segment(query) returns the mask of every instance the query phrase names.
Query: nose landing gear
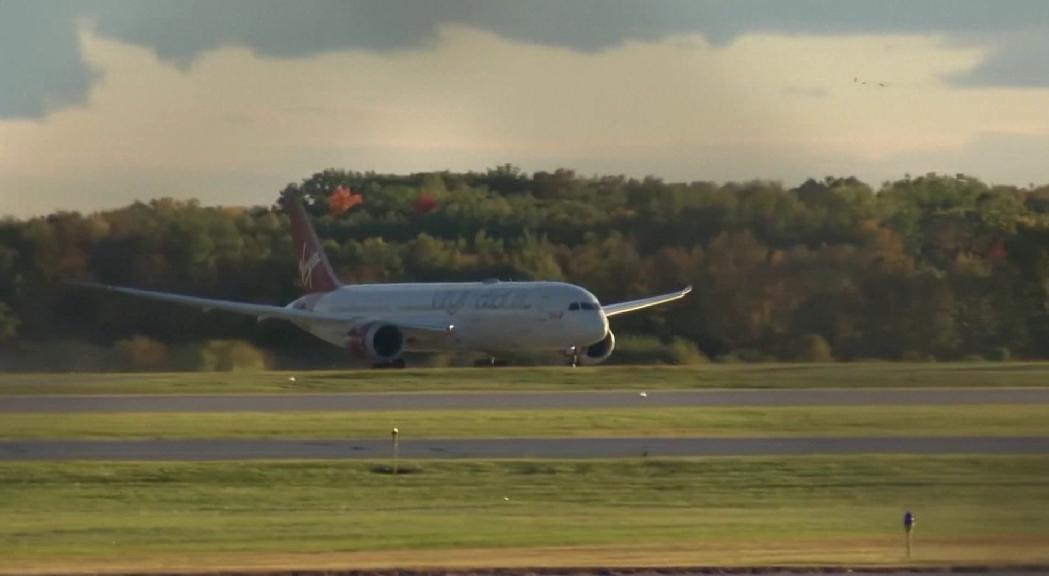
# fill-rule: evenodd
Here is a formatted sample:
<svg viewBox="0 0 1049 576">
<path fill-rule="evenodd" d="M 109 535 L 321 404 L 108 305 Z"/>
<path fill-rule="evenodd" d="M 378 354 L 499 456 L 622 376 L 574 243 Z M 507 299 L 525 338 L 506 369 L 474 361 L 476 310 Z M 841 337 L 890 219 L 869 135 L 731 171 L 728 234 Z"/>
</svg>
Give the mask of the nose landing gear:
<svg viewBox="0 0 1049 576">
<path fill-rule="evenodd" d="M 565 354 L 569 357 L 568 366 L 573 367 L 577 367 L 579 363 L 580 356 L 578 347 L 572 346 L 565 351 Z"/>
</svg>

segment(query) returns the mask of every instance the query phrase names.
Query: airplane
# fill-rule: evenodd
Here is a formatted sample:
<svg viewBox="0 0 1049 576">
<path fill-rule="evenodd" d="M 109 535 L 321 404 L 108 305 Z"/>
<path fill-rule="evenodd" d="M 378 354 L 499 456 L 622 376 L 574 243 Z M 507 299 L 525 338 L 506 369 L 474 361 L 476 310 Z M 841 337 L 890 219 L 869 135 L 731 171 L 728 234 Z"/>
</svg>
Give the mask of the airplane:
<svg viewBox="0 0 1049 576">
<path fill-rule="evenodd" d="M 498 365 L 497 356 L 511 351 L 554 351 L 569 357 L 571 366 L 599 364 L 609 358 L 615 346 L 615 338 L 609 327 L 608 318 L 678 300 L 692 291 L 690 286 L 674 292 L 603 306 L 593 294 L 579 286 L 564 282 L 487 280 L 479 282 L 425 283 L 342 284 L 337 277 L 298 198 L 285 195 L 280 202 L 290 219 L 303 295 L 284 307 L 215 299 L 87 282 L 75 282 L 76 285 L 211 310 L 218 310 L 254 316 L 260 319 L 284 319 L 326 342 L 345 349 L 356 356 L 368 359 L 375 368 L 404 368 L 404 352 L 467 351 L 485 353 L 489 364 Z"/>
</svg>

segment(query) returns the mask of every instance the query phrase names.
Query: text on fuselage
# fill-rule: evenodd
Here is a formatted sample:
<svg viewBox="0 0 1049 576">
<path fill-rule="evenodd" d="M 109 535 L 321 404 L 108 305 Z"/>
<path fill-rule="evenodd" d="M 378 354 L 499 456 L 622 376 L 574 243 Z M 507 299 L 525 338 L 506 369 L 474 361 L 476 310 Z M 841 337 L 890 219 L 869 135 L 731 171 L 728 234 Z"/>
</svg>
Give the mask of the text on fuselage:
<svg viewBox="0 0 1049 576">
<path fill-rule="evenodd" d="M 466 290 L 458 290 L 442 291 L 434 294 L 432 298 L 432 309 L 444 310 L 451 314 L 466 308 L 496 310 L 524 310 L 532 307 L 528 300 L 530 295 L 528 291 L 464 289 Z"/>
</svg>

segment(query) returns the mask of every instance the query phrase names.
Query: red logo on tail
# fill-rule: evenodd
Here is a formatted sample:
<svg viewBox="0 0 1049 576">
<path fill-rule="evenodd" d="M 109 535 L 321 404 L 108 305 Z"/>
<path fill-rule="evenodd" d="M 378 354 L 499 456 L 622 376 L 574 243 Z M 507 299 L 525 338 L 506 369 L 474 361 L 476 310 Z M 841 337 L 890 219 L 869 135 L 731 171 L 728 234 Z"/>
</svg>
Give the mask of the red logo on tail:
<svg viewBox="0 0 1049 576">
<path fill-rule="evenodd" d="M 312 277 L 313 271 L 321 260 L 320 255 L 317 251 L 308 255 L 308 244 L 303 241 L 302 254 L 299 261 L 299 270 L 302 286 L 305 288 L 312 288 Z"/>
</svg>

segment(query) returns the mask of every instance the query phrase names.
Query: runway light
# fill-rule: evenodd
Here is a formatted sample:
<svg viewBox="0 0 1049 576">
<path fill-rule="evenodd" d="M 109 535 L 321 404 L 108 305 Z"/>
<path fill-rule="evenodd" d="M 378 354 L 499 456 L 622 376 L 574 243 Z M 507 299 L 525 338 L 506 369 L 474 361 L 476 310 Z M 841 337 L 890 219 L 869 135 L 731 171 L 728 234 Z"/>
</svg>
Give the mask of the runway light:
<svg viewBox="0 0 1049 576">
<path fill-rule="evenodd" d="M 296 380 L 297 379 L 293 376 L 292 376 L 288 378 L 289 383 L 290 382 L 295 382 Z"/>
<path fill-rule="evenodd" d="M 504 501 L 508 501 L 510 500 L 509 497 L 505 497 L 504 495 Z"/>
<path fill-rule="evenodd" d="M 642 391 L 639 395 L 642 398 L 647 398 L 647 392 Z"/>
</svg>

